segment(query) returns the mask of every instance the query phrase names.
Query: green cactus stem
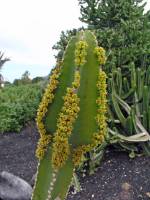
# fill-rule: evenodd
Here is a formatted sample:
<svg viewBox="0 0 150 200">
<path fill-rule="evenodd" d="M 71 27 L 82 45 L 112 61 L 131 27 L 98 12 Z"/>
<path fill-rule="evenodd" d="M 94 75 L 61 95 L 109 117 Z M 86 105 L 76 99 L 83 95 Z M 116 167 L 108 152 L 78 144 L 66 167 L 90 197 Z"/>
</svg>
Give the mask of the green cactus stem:
<svg viewBox="0 0 150 200">
<path fill-rule="evenodd" d="M 142 153 L 150 155 L 150 130 L 149 119 L 150 96 L 148 91 L 150 90 L 149 78 L 150 74 L 149 67 L 148 70 L 144 69 L 135 68 L 134 62 L 129 65 L 128 78 L 122 76 L 121 78 L 121 73 L 120 68 L 116 69 L 112 73 L 111 86 L 110 103 L 110 109 L 113 114 L 110 119 L 109 134 L 115 136 L 115 140 L 117 143 L 121 139 L 120 145 L 125 149 L 129 150 L 131 149 L 127 147 L 133 146 L 133 149 L 130 150 L 134 152 L 135 146 L 138 152 L 137 145 L 133 143 L 138 143 L 138 147 L 140 147 L 140 153 L 142 148 L 143 149 Z M 120 85 L 122 85 L 122 93 L 120 93 Z M 116 138 L 118 135 L 118 141 Z M 116 76 L 120 78 L 116 78 Z"/>
<path fill-rule="evenodd" d="M 64 200 L 66 196 L 73 178 L 75 167 L 81 163 L 83 154 L 102 144 L 105 140 L 107 132 L 106 116 L 107 108 L 106 75 L 102 68 L 106 60 L 105 51 L 102 47 L 98 47 L 94 34 L 89 31 L 82 31 L 70 40 L 67 47 L 62 62 L 53 71 L 38 110 L 37 119 L 37 125 L 39 130 L 40 136 L 37 149 L 36 154 L 39 159 L 39 162 L 36 179 L 32 196 L 32 200 Z"/>
</svg>

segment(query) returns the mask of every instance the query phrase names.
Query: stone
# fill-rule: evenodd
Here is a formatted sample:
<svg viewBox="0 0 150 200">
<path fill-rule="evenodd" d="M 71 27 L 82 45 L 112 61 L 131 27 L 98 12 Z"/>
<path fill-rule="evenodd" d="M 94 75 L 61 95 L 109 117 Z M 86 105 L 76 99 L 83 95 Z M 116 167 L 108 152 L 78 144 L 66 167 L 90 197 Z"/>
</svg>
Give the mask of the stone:
<svg viewBox="0 0 150 200">
<path fill-rule="evenodd" d="M 36 175 L 36 173 L 35 173 L 32 178 L 30 182 L 31 186 L 33 187 L 35 183 Z"/>
<path fill-rule="evenodd" d="M 5 171 L 2 171 L 0 174 L 0 199 L 5 200 L 29 200 L 31 198 L 32 192 L 32 187 L 24 180 L 12 174 Z"/>
<path fill-rule="evenodd" d="M 119 194 L 119 198 L 117 199 L 122 200 L 134 200 L 133 193 L 134 195 L 133 190 L 132 186 L 128 183 L 126 182 L 122 184 L 121 187 L 122 190 L 121 191 Z"/>
</svg>

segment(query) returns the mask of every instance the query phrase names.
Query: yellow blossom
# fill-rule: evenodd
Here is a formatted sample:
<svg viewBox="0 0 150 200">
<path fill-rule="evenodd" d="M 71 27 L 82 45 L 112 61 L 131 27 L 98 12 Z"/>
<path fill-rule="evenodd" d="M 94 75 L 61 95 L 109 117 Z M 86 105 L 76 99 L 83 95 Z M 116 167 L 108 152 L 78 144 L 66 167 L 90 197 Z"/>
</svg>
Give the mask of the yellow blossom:
<svg viewBox="0 0 150 200">
<path fill-rule="evenodd" d="M 87 54 L 86 49 L 87 51 L 88 44 L 84 41 L 80 41 L 76 43 L 75 58 L 75 62 L 76 66 L 79 66 L 77 67 L 84 65 L 86 63 L 86 59 L 85 58 Z"/>
<path fill-rule="evenodd" d="M 49 104 L 50 103 L 51 103 L 54 98 L 54 94 L 53 93 L 56 88 L 58 84 L 58 80 L 57 80 L 60 74 L 60 69 L 58 66 L 58 68 L 52 71 L 52 76 L 51 74 L 50 79 L 49 84 L 48 84 L 44 94 L 42 100 L 40 104 L 37 112 L 37 116 L 36 120 L 38 129 L 39 132 L 41 137 L 38 143 L 37 151 L 36 152 L 36 156 L 40 159 L 42 159 L 45 154 L 47 147 L 47 146 L 50 141 L 51 136 L 49 135 L 50 134 L 46 135 L 46 130 L 43 122 L 43 118 L 46 114 L 48 110 L 47 108 Z"/>
<path fill-rule="evenodd" d="M 73 128 L 73 124 L 75 120 L 77 117 L 77 113 L 79 112 L 79 108 L 78 103 L 79 105 L 79 99 L 76 93 L 76 89 L 78 89 L 80 84 L 80 74 L 78 70 L 76 70 L 75 73 L 74 80 L 71 88 L 67 88 L 67 90 L 66 94 L 63 98 L 64 102 L 64 104 L 59 115 L 59 117 L 57 121 L 57 129 L 54 138 L 53 147 L 52 160 L 53 166 L 56 170 L 57 169 L 63 166 L 68 157 L 70 153 L 70 149 L 68 141 L 68 139 L 70 136 Z"/>
<path fill-rule="evenodd" d="M 96 133 L 94 133 L 93 139 L 93 143 L 96 147 L 99 143 L 100 145 L 104 140 L 105 135 L 107 130 L 106 116 L 107 108 L 107 88 L 106 79 L 107 77 L 104 71 L 100 70 L 98 77 L 98 81 L 97 86 L 99 92 L 99 96 L 96 101 L 96 102 L 98 106 L 98 111 L 96 119 L 99 129 L 100 130 Z"/>
<path fill-rule="evenodd" d="M 101 47 L 96 47 L 94 51 L 94 52 L 97 56 L 98 60 L 100 64 L 100 65 L 104 65 L 106 62 L 106 54 L 105 50 Z"/>
</svg>

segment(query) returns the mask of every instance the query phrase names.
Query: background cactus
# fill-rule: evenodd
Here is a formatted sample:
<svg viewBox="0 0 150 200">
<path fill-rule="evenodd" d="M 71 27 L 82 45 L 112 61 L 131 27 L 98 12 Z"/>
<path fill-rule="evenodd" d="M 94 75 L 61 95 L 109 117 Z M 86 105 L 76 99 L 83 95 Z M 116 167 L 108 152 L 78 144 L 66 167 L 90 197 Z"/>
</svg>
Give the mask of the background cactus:
<svg viewBox="0 0 150 200">
<path fill-rule="evenodd" d="M 115 136 L 119 135 L 120 136 L 124 136 L 128 137 L 126 141 L 121 140 L 118 144 L 122 146 L 123 148 L 133 152 L 133 151 L 138 152 L 143 152 L 146 154 L 150 155 L 150 134 L 149 136 L 150 130 L 150 96 L 149 92 L 150 88 L 150 67 L 140 68 L 135 67 L 134 63 L 131 63 L 126 69 L 122 69 L 118 68 L 113 69 L 111 76 L 109 79 L 110 90 L 109 101 L 109 115 L 110 119 L 109 128 L 110 126 L 109 132 Z M 135 141 L 139 145 L 135 145 Z"/>
<path fill-rule="evenodd" d="M 101 144 L 105 139 L 105 135 L 107 134 L 106 117 L 106 75 L 102 69 L 102 65 L 105 64 L 105 52 L 103 48 L 98 48 L 95 36 L 89 31 L 79 33 L 69 41 L 62 62 L 54 69 L 50 78 L 50 82 L 47 87 L 38 111 L 37 119 L 37 123 L 40 135 L 41 136 L 39 141 L 36 153 L 40 161 L 38 167 L 36 180 L 32 200 L 52 200 L 59 199 L 61 200 L 65 198 L 73 177 L 75 167 L 80 164 L 83 154 L 88 151 Z"/>
</svg>

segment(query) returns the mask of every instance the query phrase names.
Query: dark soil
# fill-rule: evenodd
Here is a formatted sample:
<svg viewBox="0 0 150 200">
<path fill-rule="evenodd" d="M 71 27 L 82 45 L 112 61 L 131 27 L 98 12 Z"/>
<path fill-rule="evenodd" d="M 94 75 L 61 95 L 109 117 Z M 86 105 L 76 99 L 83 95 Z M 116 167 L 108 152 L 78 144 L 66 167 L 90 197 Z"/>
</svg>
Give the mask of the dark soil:
<svg viewBox="0 0 150 200">
<path fill-rule="evenodd" d="M 67 199 L 70 200 L 150 200 L 150 157 L 137 157 L 134 159 L 130 159 L 126 153 L 109 150 L 106 154 L 98 170 L 95 174 L 88 176 L 80 178 L 81 185 L 82 191 L 76 194 L 70 193 Z M 33 175 L 35 174 L 36 170 L 37 161 L 34 155 L 37 142 L 39 136 L 36 129 L 34 125 L 24 129 L 21 133 L 9 133 L 0 135 L 0 171 L 4 170 L 12 173 L 16 175 L 21 177 L 30 183 Z"/>
<path fill-rule="evenodd" d="M 0 171 L 6 171 L 14 174 L 24 179 L 29 182 L 30 182 L 33 175 L 36 171 L 37 160 L 36 160 L 35 156 L 35 152 L 36 146 L 39 136 L 36 129 L 34 125 L 24 129 L 21 133 L 12 133 L 0 134 Z"/>
</svg>

